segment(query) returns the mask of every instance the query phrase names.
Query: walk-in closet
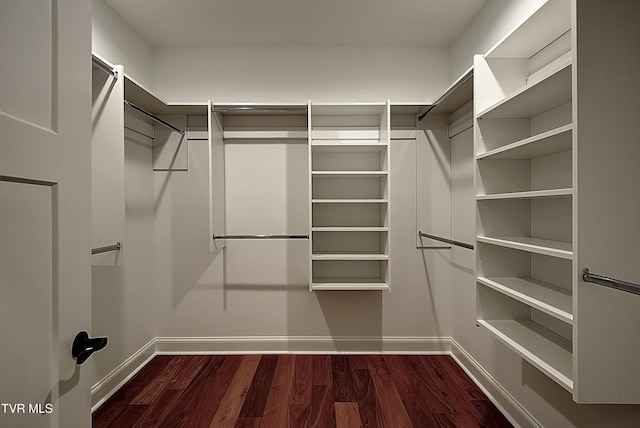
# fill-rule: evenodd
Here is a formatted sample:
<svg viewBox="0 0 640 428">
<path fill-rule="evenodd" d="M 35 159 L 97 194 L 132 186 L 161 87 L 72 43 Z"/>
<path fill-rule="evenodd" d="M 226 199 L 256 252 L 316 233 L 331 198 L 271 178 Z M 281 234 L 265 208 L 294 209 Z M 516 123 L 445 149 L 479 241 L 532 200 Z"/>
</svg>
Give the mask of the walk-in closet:
<svg viewBox="0 0 640 428">
<path fill-rule="evenodd" d="M 5 2 L 1 4 L 0 142 L 0 338 L 3 342 L 0 425 L 10 427 L 162 426 L 633 427 L 640 425 L 640 275 L 635 268 L 640 258 L 640 144 L 637 133 L 640 6 L 628 1 L 592 2 L 573 0 L 275 1 L 59 0 L 55 2 Z"/>
</svg>

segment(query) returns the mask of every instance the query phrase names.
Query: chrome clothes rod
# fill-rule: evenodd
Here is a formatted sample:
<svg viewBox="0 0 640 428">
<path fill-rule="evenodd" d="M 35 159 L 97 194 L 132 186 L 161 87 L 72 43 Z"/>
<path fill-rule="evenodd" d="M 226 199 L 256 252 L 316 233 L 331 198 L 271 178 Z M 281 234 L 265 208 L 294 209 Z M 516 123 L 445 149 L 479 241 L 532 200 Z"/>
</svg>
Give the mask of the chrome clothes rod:
<svg viewBox="0 0 640 428">
<path fill-rule="evenodd" d="M 179 133 L 184 136 L 186 131 L 180 129 L 160 118 L 138 106 L 137 105 L 126 100 L 124 100 L 124 103 L 129 106 L 143 114 L 153 120 Z"/>
<path fill-rule="evenodd" d="M 640 295 L 640 285 L 633 283 L 612 278 L 591 273 L 588 269 L 584 267 L 582 277 L 583 281 L 600 285 L 624 291 L 635 294 Z"/>
<path fill-rule="evenodd" d="M 213 240 L 220 239 L 309 239 L 309 235 L 213 235 Z"/>
<path fill-rule="evenodd" d="M 421 114 L 418 117 L 418 121 L 422 121 L 429 113 L 431 111 L 457 91 L 461 87 L 471 79 L 473 78 L 473 70 L 472 70 L 464 76 L 453 86 L 439 98 Z"/>
<path fill-rule="evenodd" d="M 307 106 L 285 106 L 281 105 L 267 106 L 226 106 L 213 106 L 212 110 L 213 112 L 230 113 L 288 113 L 307 114 Z"/>
<path fill-rule="evenodd" d="M 98 68 L 114 77 L 116 79 L 118 79 L 118 73 L 109 65 L 101 59 L 95 56 L 92 56 L 92 64 L 96 66 Z"/>
<path fill-rule="evenodd" d="M 105 246 L 91 249 L 91 254 L 93 255 L 106 252 L 115 251 L 119 251 L 121 248 L 121 243 L 117 241 L 115 245 Z"/>
<path fill-rule="evenodd" d="M 474 245 L 469 244 L 437 236 L 424 233 L 421 231 L 419 231 L 418 234 L 420 237 L 424 237 L 442 242 L 472 250 L 474 249 Z"/>
</svg>

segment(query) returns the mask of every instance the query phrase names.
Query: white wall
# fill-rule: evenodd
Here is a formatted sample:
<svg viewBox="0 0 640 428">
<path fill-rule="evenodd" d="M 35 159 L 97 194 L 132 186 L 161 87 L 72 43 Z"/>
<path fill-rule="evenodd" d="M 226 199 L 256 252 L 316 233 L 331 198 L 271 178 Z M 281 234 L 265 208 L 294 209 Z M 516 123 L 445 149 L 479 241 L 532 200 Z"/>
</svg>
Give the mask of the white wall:
<svg viewBox="0 0 640 428">
<path fill-rule="evenodd" d="M 154 56 L 154 89 L 158 95 L 169 101 L 205 101 L 210 98 L 215 102 L 295 103 L 318 102 L 351 102 L 384 101 L 389 98 L 394 102 L 433 101 L 445 90 L 449 83 L 448 51 L 444 48 L 394 47 L 322 47 L 287 46 L 283 47 L 228 47 L 166 48 L 156 49 Z"/>
<path fill-rule="evenodd" d="M 148 89 L 152 89 L 152 75 L 153 51 L 150 45 L 103 0 L 92 0 L 92 50 L 111 63 L 125 65 L 125 73 Z"/>
<path fill-rule="evenodd" d="M 446 282 L 441 279 L 448 274 L 448 265 L 439 259 L 424 260 L 415 247 L 415 185 L 414 140 L 393 140 L 392 145 L 392 204 L 391 213 L 392 243 L 392 283 L 390 292 L 308 292 L 308 241 L 228 241 L 225 251 L 209 253 L 207 181 L 207 141 L 193 141 L 189 143 L 189 172 L 156 172 L 156 201 L 157 293 L 161 300 L 161 335 L 173 337 L 212 337 L 235 338 L 262 336 L 304 337 L 314 339 L 367 337 L 379 344 L 382 337 L 445 337 L 449 335 Z M 227 144 L 225 159 L 227 210 L 227 233 L 308 233 L 308 176 L 307 146 L 297 143 L 267 142 L 256 144 Z M 247 208 L 251 201 L 238 202 L 255 196 L 252 189 L 274 197 L 258 209 Z M 425 268 L 429 271 L 432 283 L 427 283 Z M 286 218 L 272 217 L 274 213 Z"/>
<path fill-rule="evenodd" d="M 102 379 L 158 335 L 157 321 L 157 294 L 155 284 L 156 273 L 155 262 L 156 243 L 154 229 L 155 205 L 153 188 L 154 184 L 152 161 L 152 140 L 141 134 L 126 130 L 124 143 L 125 165 L 125 233 L 117 264 L 110 266 L 92 266 L 92 334 L 96 336 L 109 336 L 109 346 L 92 358 L 95 369 L 94 384 Z"/>
<path fill-rule="evenodd" d="M 489 0 L 476 15 L 470 24 L 466 26 L 450 47 L 450 55 L 451 73 L 450 78 L 454 81 L 473 65 L 473 55 L 485 53 L 506 34 L 522 21 L 528 15 L 539 8 L 547 0 Z"/>
</svg>

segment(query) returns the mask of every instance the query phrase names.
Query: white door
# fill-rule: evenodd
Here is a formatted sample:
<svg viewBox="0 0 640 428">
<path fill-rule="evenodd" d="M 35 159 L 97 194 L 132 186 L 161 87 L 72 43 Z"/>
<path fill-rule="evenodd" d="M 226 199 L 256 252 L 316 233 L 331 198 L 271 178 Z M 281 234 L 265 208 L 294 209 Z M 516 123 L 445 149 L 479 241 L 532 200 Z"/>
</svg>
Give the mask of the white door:
<svg viewBox="0 0 640 428">
<path fill-rule="evenodd" d="M 0 158 L 0 373 L 0 427 L 90 427 L 90 393 L 86 367 L 76 365 L 71 353 L 72 343 L 77 331 L 90 329 L 90 249 L 91 41 L 91 3 L 83 0 L 1 0 L 0 5 Z"/>
</svg>

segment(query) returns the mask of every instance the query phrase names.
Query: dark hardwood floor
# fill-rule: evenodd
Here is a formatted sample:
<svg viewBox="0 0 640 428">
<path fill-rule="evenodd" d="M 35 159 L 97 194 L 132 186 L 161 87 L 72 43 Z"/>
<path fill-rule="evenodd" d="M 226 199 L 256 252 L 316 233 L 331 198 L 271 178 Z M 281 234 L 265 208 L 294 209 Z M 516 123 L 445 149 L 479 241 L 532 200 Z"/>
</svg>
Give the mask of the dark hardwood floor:
<svg viewBox="0 0 640 428">
<path fill-rule="evenodd" d="M 157 356 L 131 380 L 93 414 L 93 427 L 157 427 L 265 427 L 269 428 L 292 427 L 387 427 L 392 428 L 415 427 L 511 427 L 510 423 L 483 394 L 450 356 L 366 355 L 233 355 L 229 356 Z"/>
</svg>

